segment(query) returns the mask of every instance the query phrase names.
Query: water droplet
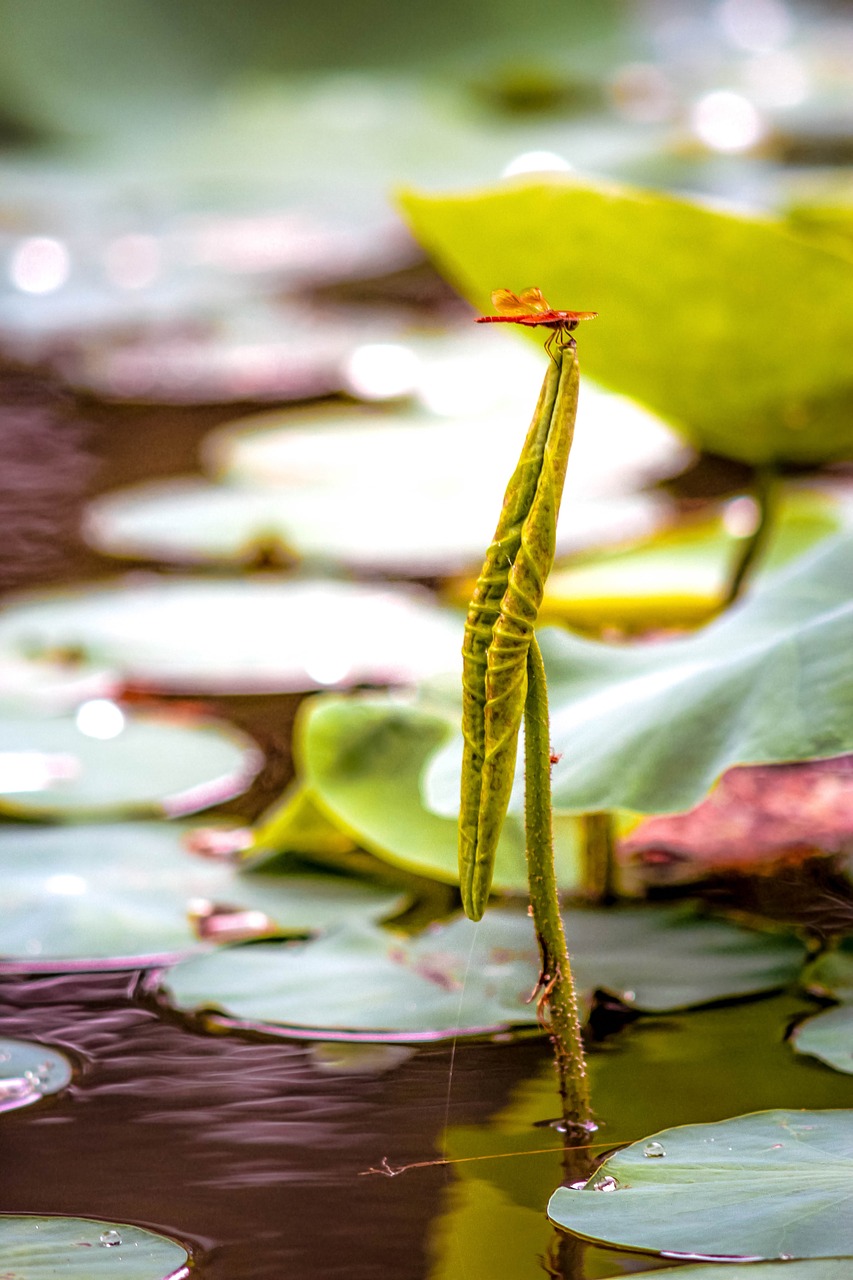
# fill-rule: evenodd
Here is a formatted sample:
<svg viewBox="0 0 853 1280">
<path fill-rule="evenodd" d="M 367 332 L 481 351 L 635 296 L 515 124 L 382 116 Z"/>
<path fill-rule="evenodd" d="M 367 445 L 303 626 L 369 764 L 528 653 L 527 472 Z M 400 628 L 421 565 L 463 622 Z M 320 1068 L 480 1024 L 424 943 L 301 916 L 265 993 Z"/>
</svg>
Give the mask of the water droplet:
<svg viewBox="0 0 853 1280">
<path fill-rule="evenodd" d="M 113 1229 L 109 1229 L 100 1234 L 99 1239 L 99 1244 L 105 1248 L 116 1247 L 122 1243 L 122 1239 L 118 1231 Z"/>
<path fill-rule="evenodd" d="M 38 1082 L 31 1078 L 32 1073 L 27 1072 L 23 1076 L 9 1077 L 0 1080 L 0 1111 L 11 1109 L 37 1101 L 41 1096 L 41 1092 L 38 1086 Z"/>
<path fill-rule="evenodd" d="M 586 1181 L 582 1179 L 575 1182 L 570 1183 L 569 1186 L 570 1189 L 579 1190 L 583 1190 L 586 1186 Z"/>
<path fill-rule="evenodd" d="M 646 1158 L 661 1158 L 666 1156 L 666 1151 L 661 1143 L 657 1141 L 650 1141 L 644 1145 L 643 1153 Z"/>
<path fill-rule="evenodd" d="M 784 1148 L 782 1143 L 778 1143 L 772 1145 L 771 1149 L 776 1150 Z"/>
<path fill-rule="evenodd" d="M 594 1190 L 604 1192 L 611 1192 L 618 1189 L 618 1184 L 615 1178 L 608 1175 L 600 1179 L 594 1183 Z"/>
</svg>

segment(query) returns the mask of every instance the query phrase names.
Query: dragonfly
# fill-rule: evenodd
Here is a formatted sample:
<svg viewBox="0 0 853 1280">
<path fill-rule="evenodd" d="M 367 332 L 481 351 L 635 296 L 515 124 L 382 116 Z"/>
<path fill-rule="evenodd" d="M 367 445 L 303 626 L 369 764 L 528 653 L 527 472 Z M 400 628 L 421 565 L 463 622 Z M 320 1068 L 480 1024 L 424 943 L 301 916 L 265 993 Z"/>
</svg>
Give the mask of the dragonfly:
<svg viewBox="0 0 853 1280">
<path fill-rule="evenodd" d="M 558 346 L 568 345 L 560 339 L 572 332 L 581 321 L 595 318 L 598 313 L 561 310 L 553 309 L 538 287 L 530 287 L 516 294 L 507 289 L 499 289 L 491 292 L 491 302 L 497 314 L 477 317 L 476 323 L 512 323 L 533 327 L 540 326 L 550 329 L 551 333 L 545 345 L 550 355 L 550 349 L 555 340 Z"/>
</svg>

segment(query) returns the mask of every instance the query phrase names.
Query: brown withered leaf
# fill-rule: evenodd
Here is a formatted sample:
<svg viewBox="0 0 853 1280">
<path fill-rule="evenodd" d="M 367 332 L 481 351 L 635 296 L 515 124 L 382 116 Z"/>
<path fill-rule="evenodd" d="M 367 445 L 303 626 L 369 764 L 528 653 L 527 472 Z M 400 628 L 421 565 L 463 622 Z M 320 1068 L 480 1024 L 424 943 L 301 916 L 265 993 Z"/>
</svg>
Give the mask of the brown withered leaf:
<svg viewBox="0 0 853 1280">
<path fill-rule="evenodd" d="M 853 850 L 853 754 L 824 760 L 767 766 L 740 766 L 728 770 L 708 797 L 689 812 L 646 818 L 620 844 L 620 854 L 631 862 L 649 869 L 660 868 L 658 877 L 670 883 L 695 877 L 698 872 L 755 871 L 781 860 L 794 861 L 821 853 L 842 853 Z"/>
</svg>

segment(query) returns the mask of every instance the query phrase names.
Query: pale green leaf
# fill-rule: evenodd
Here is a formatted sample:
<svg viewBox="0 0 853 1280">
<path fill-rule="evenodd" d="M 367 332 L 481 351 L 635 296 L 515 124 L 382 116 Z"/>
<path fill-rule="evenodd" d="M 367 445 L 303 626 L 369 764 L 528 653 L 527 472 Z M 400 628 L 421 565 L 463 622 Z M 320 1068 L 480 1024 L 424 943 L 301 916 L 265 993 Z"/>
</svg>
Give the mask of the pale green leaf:
<svg viewBox="0 0 853 1280">
<path fill-rule="evenodd" d="M 189 1275 L 187 1251 L 173 1240 L 144 1229 L 110 1221 L 73 1218 L 1 1215 L 0 1223 L 0 1273 L 15 1280 L 164 1280 L 177 1280 Z"/>
<path fill-rule="evenodd" d="M 553 1222 L 582 1236 L 626 1248 L 735 1260 L 853 1256 L 853 1110 L 830 1111 L 771 1111 L 754 1113 L 716 1123 L 667 1129 L 629 1146 L 603 1163 L 583 1189 L 561 1188 L 554 1193 L 547 1210 Z"/>
<path fill-rule="evenodd" d="M 496 907 L 477 923 L 461 917 L 409 939 L 359 924 L 340 929 L 309 943 L 278 946 L 261 943 L 188 959 L 167 972 L 162 982 L 170 1001 L 185 1011 L 213 1008 L 240 1022 L 271 1024 L 308 1032 L 321 1039 L 333 1033 L 405 1040 L 431 1039 L 537 1024 L 536 1002 L 529 1000 L 539 976 L 539 959 L 532 922 L 524 911 Z M 792 938 L 754 933 L 722 921 L 701 919 L 687 909 L 578 911 L 565 919 L 575 983 L 587 1004 L 594 989 L 605 988 L 639 1010 L 657 1011 L 677 1009 L 781 987 L 794 978 L 802 962 L 802 948 Z"/>
<path fill-rule="evenodd" d="M 5 888 L 0 903 L 0 956 L 26 967 L 122 967 L 200 948 L 200 935 L 192 920 L 211 914 L 219 917 L 225 941 L 229 925 L 245 936 L 305 935 L 352 918 L 376 920 L 398 912 L 406 902 L 400 894 L 339 875 L 242 873 L 229 863 L 189 852 L 184 844 L 189 828 L 165 823 L 131 823 L 116 825 L 57 827 L 0 826 L 0 877 Z"/>
<path fill-rule="evenodd" d="M 540 642 L 548 674 L 553 748 L 563 755 L 553 770 L 554 807 L 579 812 L 624 809 L 646 813 L 686 811 L 700 802 L 723 772 L 735 764 L 768 764 L 829 757 L 853 751 L 853 595 L 853 536 L 848 534 L 823 541 L 818 548 L 757 585 L 738 605 L 696 634 L 655 644 L 609 645 L 552 630 L 542 632 Z M 428 805 L 446 816 L 456 812 L 461 745 L 458 737 L 431 762 L 424 778 Z"/>
<path fill-rule="evenodd" d="M 482 312 L 488 312 L 491 289 L 540 286 L 555 307 L 599 311 L 599 319 L 584 327 L 579 339 L 582 368 L 604 385 L 633 396 L 680 428 L 700 447 L 751 462 L 786 461 L 816 463 L 853 454 L 853 376 L 849 356 L 853 339 L 853 257 L 798 235 L 781 221 L 720 211 L 678 197 L 623 187 L 586 185 L 561 176 L 454 195 L 404 194 L 399 200 L 413 232 L 445 272 Z"/>
<path fill-rule="evenodd" d="M 74 819 L 126 816 L 183 815 L 220 803 L 244 791 L 261 767 L 263 756 L 251 740 L 223 722 L 196 720 L 166 715 L 130 715 L 111 701 L 93 700 L 82 705 L 76 715 L 0 717 L 0 814 L 29 818 Z"/>
</svg>

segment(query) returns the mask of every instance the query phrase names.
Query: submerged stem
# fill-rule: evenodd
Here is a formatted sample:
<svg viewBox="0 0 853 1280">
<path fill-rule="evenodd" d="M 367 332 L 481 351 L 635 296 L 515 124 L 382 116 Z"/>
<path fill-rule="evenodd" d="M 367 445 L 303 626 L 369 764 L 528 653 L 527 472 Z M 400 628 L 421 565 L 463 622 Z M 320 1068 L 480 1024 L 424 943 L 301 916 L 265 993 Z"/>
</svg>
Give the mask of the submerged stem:
<svg viewBox="0 0 853 1280">
<path fill-rule="evenodd" d="M 739 599 L 749 582 L 752 569 L 764 550 L 775 525 L 777 489 L 777 472 L 771 464 L 756 469 L 753 493 L 758 506 L 758 520 L 754 531 L 743 540 L 732 568 L 728 589 L 721 605 L 721 612 Z"/>
<path fill-rule="evenodd" d="M 576 995 L 560 909 L 554 860 L 552 830 L 550 737 L 546 679 L 541 653 L 534 635 L 527 654 L 527 691 L 524 711 L 525 729 L 525 829 L 530 899 L 541 959 L 539 1009 L 548 1013 L 546 1025 L 552 1037 L 567 1145 L 588 1136 L 592 1113 Z"/>
</svg>

